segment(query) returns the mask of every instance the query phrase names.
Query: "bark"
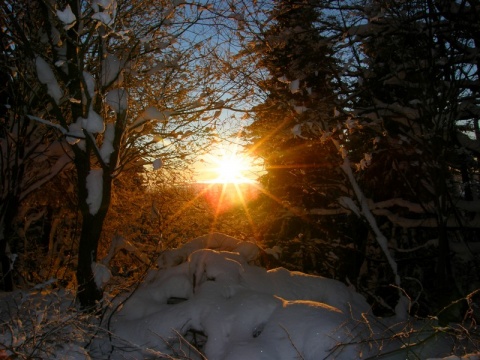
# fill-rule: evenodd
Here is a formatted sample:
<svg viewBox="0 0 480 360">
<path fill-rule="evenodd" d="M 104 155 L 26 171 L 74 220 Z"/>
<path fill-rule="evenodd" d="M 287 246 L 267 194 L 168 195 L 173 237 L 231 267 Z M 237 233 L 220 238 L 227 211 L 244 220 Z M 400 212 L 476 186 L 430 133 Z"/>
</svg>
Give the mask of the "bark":
<svg viewBox="0 0 480 360">
<path fill-rule="evenodd" d="M 11 261 L 7 253 L 8 241 L 14 232 L 13 225 L 13 220 L 18 210 L 18 206 L 11 202 L 15 199 L 7 199 L 3 205 L 2 212 L 5 212 L 1 215 L 0 222 L 0 260 L 1 272 L 0 283 L 3 283 L 3 291 L 13 291 L 14 287 L 13 274 L 12 272 Z"/>
<path fill-rule="evenodd" d="M 0 280 L 2 280 L 3 284 L 3 291 L 13 291 L 13 278 L 11 268 L 10 259 L 6 253 L 7 243 L 7 239 L 3 237 L 0 241 L 0 256 L 1 272 L 1 276 Z"/>
<path fill-rule="evenodd" d="M 92 264 L 97 260 L 97 249 L 106 212 L 105 208 L 100 208 L 96 214 L 91 214 L 89 206 L 86 201 L 88 197 L 88 192 L 86 180 L 91 169 L 90 162 L 90 156 L 87 148 L 86 152 L 74 145 L 73 149 L 75 153 L 75 164 L 77 171 L 78 198 L 80 210 L 82 214 L 82 225 L 79 243 L 78 254 L 78 261 L 76 274 L 77 280 L 77 297 L 82 308 L 86 309 L 91 309 L 103 298 L 103 291 L 96 286 L 92 269 Z"/>
<path fill-rule="evenodd" d="M 92 310 L 96 308 L 99 301 L 101 301 L 103 296 L 103 290 L 96 285 L 95 281 L 92 266 L 97 260 L 97 251 L 100 240 L 104 222 L 111 200 L 111 193 L 112 181 L 111 170 L 109 166 L 103 166 L 102 202 L 99 210 L 93 215 L 87 203 L 88 191 L 86 181 L 87 177 L 91 170 L 89 144 L 86 152 L 77 147 L 73 147 L 75 154 L 75 163 L 77 171 L 78 196 L 80 209 L 82 214 L 82 226 L 78 251 L 78 260 L 76 276 L 77 278 L 77 298 L 82 308 L 86 310 Z"/>
<path fill-rule="evenodd" d="M 111 178 L 110 173 L 104 170 L 103 179 L 103 187 L 102 202 L 99 210 L 94 214 L 92 214 L 86 200 L 88 196 L 88 190 L 86 186 L 86 179 L 90 169 L 89 157 L 83 152 L 77 154 L 76 161 L 78 177 L 79 195 L 80 208 L 82 215 L 82 225 L 78 251 L 78 260 L 76 276 L 77 278 L 77 297 L 82 308 L 87 310 L 94 308 L 103 297 L 103 290 L 99 288 L 95 282 L 92 266 L 97 259 L 97 252 L 98 246 L 101 236 L 103 225 L 109 207 L 111 195 Z"/>
<path fill-rule="evenodd" d="M 105 216 L 102 213 L 93 215 L 88 213 L 83 216 L 82 230 L 79 245 L 77 273 L 76 274 L 78 286 L 77 293 L 77 297 L 83 309 L 94 309 L 103 296 L 103 291 L 99 288 L 95 282 L 94 275 L 92 269 L 92 264 L 97 260 L 97 250 Z"/>
</svg>

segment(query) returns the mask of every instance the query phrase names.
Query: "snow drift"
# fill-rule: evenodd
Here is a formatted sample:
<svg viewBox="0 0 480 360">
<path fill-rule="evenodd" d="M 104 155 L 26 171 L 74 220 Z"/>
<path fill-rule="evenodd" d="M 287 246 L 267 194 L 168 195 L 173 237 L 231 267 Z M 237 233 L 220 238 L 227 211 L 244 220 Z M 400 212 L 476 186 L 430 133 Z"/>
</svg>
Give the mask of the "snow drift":
<svg viewBox="0 0 480 360">
<path fill-rule="evenodd" d="M 396 328 L 402 327 L 397 319 L 375 319 L 369 312 L 369 306 L 363 297 L 340 282 L 318 276 L 313 276 L 280 268 L 267 271 L 255 264 L 261 251 L 254 243 L 243 242 L 222 234 L 212 234 L 194 240 L 180 248 L 165 252 L 158 260 L 158 269 L 151 271 L 138 289 L 117 303 L 118 311 L 113 315 L 110 329 L 114 335 L 107 349 L 105 342 L 98 345 L 100 353 L 112 352 L 112 358 L 133 359 L 153 357 L 161 353 L 200 359 L 205 355 L 209 360 L 224 359 L 323 359 L 327 358 L 344 359 L 365 358 L 383 353 L 386 358 L 404 359 L 411 349 L 407 343 L 432 338 L 415 347 L 415 353 L 423 358 L 450 354 L 451 346 L 443 339 L 420 332 L 409 340 L 394 338 Z"/>
</svg>

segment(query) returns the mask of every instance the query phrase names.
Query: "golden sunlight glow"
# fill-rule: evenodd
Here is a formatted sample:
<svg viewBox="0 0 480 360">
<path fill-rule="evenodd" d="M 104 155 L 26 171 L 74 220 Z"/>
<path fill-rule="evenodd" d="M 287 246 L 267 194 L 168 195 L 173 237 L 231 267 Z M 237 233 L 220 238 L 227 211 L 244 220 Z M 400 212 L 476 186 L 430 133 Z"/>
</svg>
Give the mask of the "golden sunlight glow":
<svg viewBox="0 0 480 360">
<path fill-rule="evenodd" d="M 213 160 L 215 164 L 215 168 L 214 169 L 218 176 L 212 181 L 219 183 L 238 183 L 251 182 L 252 180 L 247 178 L 245 174 L 247 171 L 251 170 L 246 158 L 242 157 L 237 154 L 233 154 L 229 155 L 224 155 L 223 157 Z"/>
</svg>

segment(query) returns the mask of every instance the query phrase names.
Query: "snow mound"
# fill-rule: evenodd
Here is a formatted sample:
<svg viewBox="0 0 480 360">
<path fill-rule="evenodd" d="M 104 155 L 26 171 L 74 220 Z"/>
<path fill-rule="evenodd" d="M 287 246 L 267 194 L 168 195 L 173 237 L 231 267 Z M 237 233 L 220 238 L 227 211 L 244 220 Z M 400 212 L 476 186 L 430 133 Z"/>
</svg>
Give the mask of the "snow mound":
<svg viewBox="0 0 480 360">
<path fill-rule="evenodd" d="M 220 250 L 225 251 L 237 252 L 243 256 L 247 262 L 253 261 L 259 256 L 260 250 L 254 243 L 242 241 L 221 233 L 213 233 L 193 239 L 190 242 L 179 248 L 167 251 L 160 256 L 157 262 L 159 268 L 165 268 L 180 264 L 186 260 L 195 250 L 204 249 Z"/>
<path fill-rule="evenodd" d="M 112 329 L 117 338 L 135 345 L 139 350 L 128 355 L 132 359 L 147 355 L 142 349 L 164 353 L 170 353 L 173 346 L 187 340 L 191 340 L 192 334 L 201 334 L 203 341 L 196 345 L 208 359 L 292 359 L 300 354 L 308 359 L 323 358 L 336 351 L 335 345 L 341 342 L 350 343 L 360 327 L 352 321 L 351 312 L 369 311 L 369 307 L 364 298 L 338 281 L 289 271 L 282 268 L 269 271 L 252 264 L 261 252 L 256 245 L 219 233 L 197 238 L 180 248 L 165 252 L 158 260 L 159 270 L 151 271 L 142 285 L 130 295 L 114 318 Z M 342 347 L 341 357 L 348 359 L 358 357 L 359 345 Z"/>
<path fill-rule="evenodd" d="M 379 356 L 386 359 L 406 359 L 411 354 L 428 359 L 452 354 L 452 345 L 443 334 L 425 330 L 427 324 L 404 321 L 395 317 L 379 319 L 373 316 L 365 299 L 344 284 L 334 280 L 279 268 L 268 271 L 254 264 L 262 251 L 255 245 L 219 233 L 197 238 L 177 249 L 165 252 L 158 260 L 158 269 L 151 271 L 137 289 L 113 304 L 116 311 L 112 314 L 108 330 L 112 332 L 109 344 L 99 341 L 97 349 L 113 358 L 131 359 L 164 357 L 218 360 L 263 359 L 267 360 L 316 359 L 359 359 Z M 410 333 L 409 339 L 394 335 Z"/>
</svg>

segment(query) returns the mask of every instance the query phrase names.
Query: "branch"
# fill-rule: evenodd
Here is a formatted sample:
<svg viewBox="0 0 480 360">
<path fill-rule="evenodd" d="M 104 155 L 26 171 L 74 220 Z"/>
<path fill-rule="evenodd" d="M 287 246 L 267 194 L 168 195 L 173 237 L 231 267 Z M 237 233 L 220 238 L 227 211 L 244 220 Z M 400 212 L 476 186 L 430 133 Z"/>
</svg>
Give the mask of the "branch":
<svg viewBox="0 0 480 360">
<path fill-rule="evenodd" d="M 46 125 L 57 129 L 58 130 L 64 135 L 65 135 L 69 132 L 66 129 L 59 124 L 56 124 L 50 121 L 42 119 L 38 117 L 31 115 L 25 115 L 30 119 Z"/>
<path fill-rule="evenodd" d="M 63 154 L 65 155 L 61 156 L 50 170 L 50 173 L 42 178 L 31 185 L 21 193 L 20 197 L 20 201 L 24 199 L 31 193 L 49 181 L 57 175 L 71 162 L 71 158 L 67 154 Z"/>
</svg>

